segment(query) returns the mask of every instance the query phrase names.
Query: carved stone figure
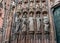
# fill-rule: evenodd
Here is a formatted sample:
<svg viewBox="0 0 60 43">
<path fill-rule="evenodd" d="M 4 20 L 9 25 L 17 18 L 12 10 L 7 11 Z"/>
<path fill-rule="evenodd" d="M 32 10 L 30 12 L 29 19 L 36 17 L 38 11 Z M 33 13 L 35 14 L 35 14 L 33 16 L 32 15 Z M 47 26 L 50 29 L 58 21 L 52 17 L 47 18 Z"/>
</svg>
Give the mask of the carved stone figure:
<svg viewBox="0 0 60 43">
<path fill-rule="evenodd" d="M 49 29 L 49 24 L 44 24 L 44 31 L 48 31 Z"/>
<path fill-rule="evenodd" d="M 43 17 L 43 21 L 44 23 L 48 23 L 49 21 L 49 19 L 47 15 Z"/>
<path fill-rule="evenodd" d="M 36 21 L 37 19 L 37 29 L 39 32 L 40 28 L 41 22 L 40 14 L 37 14 Z"/>
<path fill-rule="evenodd" d="M 29 27 L 30 31 L 33 31 L 34 30 L 33 21 L 33 13 L 31 13 L 29 19 Z"/>
</svg>

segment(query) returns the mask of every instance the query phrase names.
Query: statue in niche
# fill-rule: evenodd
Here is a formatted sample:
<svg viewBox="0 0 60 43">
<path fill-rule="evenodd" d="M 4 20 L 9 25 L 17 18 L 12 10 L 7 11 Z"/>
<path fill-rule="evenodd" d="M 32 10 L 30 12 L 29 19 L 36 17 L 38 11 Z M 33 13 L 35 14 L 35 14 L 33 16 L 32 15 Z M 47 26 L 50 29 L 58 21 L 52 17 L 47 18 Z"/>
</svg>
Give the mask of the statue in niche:
<svg viewBox="0 0 60 43">
<path fill-rule="evenodd" d="M 45 24 L 49 22 L 49 18 L 47 14 L 44 14 L 43 19 L 43 21 Z"/>
<path fill-rule="evenodd" d="M 45 32 L 48 32 L 49 28 L 49 18 L 47 13 L 44 13 L 43 17 L 44 29 Z"/>
<path fill-rule="evenodd" d="M 37 30 L 39 31 L 40 30 L 40 26 L 41 22 L 40 13 L 38 11 L 36 14 L 37 26 Z"/>
<path fill-rule="evenodd" d="M 15 13 L 15 22 L 18 23 L 19 21 L 19 13 Z"/>
<path fill-rule="evenodd" d="M 30 11 L 29 23 L 29 27 L 30 31 L 33 31 L 34 30 L 33 23 L 33 14 L 35 13 L 31 12 Z"/>
<path fill-rule="evenodd" d="M 14 21 L 16 26 L 14 27 L 16 27 L 15 31 L 16 33 L 19 29 L 20 23 L 20 17 L 19 19 L 20 13 L 16 13 L 15 16 Z"/>
<path fill-rule="evenodd" d="M 25 13 L 27 12 L 23 13 L 22 22 L 22 31 L 26 31 L 26 27 L 27 21 L 27 13 Z"/>
</svg>

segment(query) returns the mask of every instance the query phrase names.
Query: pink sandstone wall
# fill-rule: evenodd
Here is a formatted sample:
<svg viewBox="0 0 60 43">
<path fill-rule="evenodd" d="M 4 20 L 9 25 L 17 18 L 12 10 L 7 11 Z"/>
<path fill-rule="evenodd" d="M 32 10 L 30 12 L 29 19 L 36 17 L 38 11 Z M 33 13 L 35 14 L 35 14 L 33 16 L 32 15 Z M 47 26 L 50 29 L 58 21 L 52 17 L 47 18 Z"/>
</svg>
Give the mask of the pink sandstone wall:
<svg viewBox="0 0 60 43">
<path fill-rule="evenodd" d="M 0 30 L 3 30 L 2 29 L 3 24 L 4 12 L 2 8 L 0 8 L 0 9 Z M 0 31 L 0 43 L 2 43 L 2 32 Z"/>
<path fill-rule="evenodd" d="M 0 27 L 1 29 L 3 24 L 4 12 L 2 8 L 1 7 L 0 10 Z"/>
</svg>

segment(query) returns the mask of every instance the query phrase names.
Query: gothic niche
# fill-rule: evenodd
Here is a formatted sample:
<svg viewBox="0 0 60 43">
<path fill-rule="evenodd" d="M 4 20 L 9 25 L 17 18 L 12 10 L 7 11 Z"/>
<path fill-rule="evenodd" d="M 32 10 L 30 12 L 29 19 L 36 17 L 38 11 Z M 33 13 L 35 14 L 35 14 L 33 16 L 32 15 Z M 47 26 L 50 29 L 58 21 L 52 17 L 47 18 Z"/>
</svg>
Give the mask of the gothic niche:
<svg viewBox="0 0 60 43">
<path fill-rule="evenodd" d="M 38 1 L 36 1 L 36 8 L 40 8 L 40 2 Z"/>
<path fill-rule="evenodd" d="M 20 10 L 17 10 L 17 14 L 18 14 L 20 20 L 22 17 L 22 15 Z"/>
<path fill-rule="evenodd" d="M 29 14 L 29 31 L 34 31 L 33 21 L 33 17 L 34 13 L 32 10 Z"/>
<path fill-rule="evenodd" d="M 30 1 L 30 8 L 34 8 L 34 1 Z"/>
<path fill-rule="evenodd" d="M 20 24 L 20 18 L 19 17 L 21 13 L 16 12 L 14 16 L 14 23 L 16 28 L 15 31 L 16 33 L 20 28 L 19 29 Z"/>
<path fill-rule="evenodd" d="M 15 13 L 15 22 L 18 23 L 19 19 L 19 13 Z"/>
<path fill-rule="evenodd" d="M 43 17 L 44 29 L 45 33 L 48 33 L 49 31 L 49 20 L 48 13 L 47 12 L 43 12 Z"/>
<path fill-rule="evenodd" d="M 49 23 L 49 19 L 47 11 L 44 11 L 43 14 L 43 23 L 45 24 Z"/>
<path fill-rule="evenodd" d="M 24 5 L 25 8 L 28 9 L 28 2 L 25 2 Z"/>
<path fill-rule="evenodd" d="M 36 14 L 37 26 L 37 31 L 41 30 L 40 29 L 41 22 L 40 11 L 37 11 Z"/>
<path fill-rule="evenodd" d="M 43 9 L 41 10 L 46 11 L 47 11 L 47 7 L 45 6 L 47 6 L 46 2 L 44 2 L 42 3 L 42 7 Z"/>
<path fill-rule="evenodd" d="M 28 13 L 27 12 L 23 12 L 22 23 L 22 31 L 26 31 L 27 21 L 27 15 Z"/>
</svg>

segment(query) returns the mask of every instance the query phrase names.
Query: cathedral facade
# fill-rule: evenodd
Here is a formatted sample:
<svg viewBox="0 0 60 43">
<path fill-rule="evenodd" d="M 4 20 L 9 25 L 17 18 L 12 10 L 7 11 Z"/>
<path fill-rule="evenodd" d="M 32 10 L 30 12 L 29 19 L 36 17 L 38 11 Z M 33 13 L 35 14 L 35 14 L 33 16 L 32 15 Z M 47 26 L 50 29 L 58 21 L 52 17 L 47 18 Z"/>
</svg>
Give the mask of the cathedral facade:
<svg viewBox="0 0 60 43">
<path fill-rule="evenodd" d="M 54 10 L 55 12 L 54 8 L 56 8 L 57 4 L 59 6 L 60 1 L 58 0 L 54 1 L 56 0 L 4 0 L 2 1 L 2 5 L 1 9 L 3 10 L 1 14 L 0 12 L 0 14 L 2 21 L 1 19 L 0 23 L 1 33 L 2 31 L 1 36 L 1 41 L 0 42 L 3 43 L 57 43 L 56 34 L 55 25 L 57 24 L 54 24 L 54 19 L 55 21 L 54 16 L 55 18 L 54 14 L 55 16 Z M 3 16 L 1 16 L 2 13 Z M 58 42 L 59 43 L 59 39 Z"/>
</svg>

